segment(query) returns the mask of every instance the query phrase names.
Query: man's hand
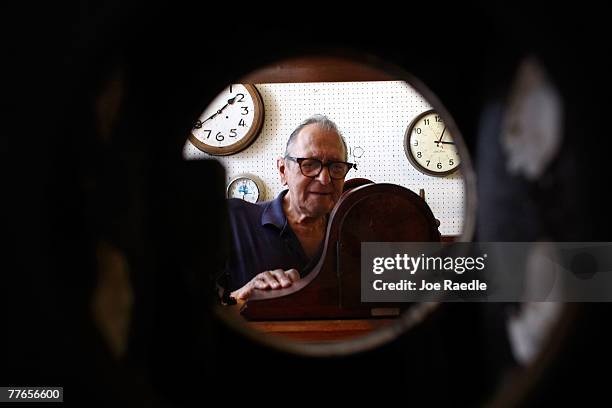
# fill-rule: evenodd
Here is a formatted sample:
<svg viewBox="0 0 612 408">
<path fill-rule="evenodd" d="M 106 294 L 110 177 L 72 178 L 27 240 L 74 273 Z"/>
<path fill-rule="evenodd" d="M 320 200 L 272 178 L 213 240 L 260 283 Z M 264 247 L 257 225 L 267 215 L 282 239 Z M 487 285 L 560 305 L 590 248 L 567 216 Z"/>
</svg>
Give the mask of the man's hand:
<svg viewBox="0 0 612 408">
<path fill-rule="evenodd" d="M 299 272 L 295 269 L 290 269 L 285 271 L 282 269 L 275 269 L 277 270 L 263 272 L 257 275 L 244 286 L 231 293 L 231 296 L 239 300 L 246 300 L 252 293 L 253 289 L 267 290 L 271 289 L 272 290 L 286 288 L 292 285 L 292 283 L 300 279 Z"/>
</svg>

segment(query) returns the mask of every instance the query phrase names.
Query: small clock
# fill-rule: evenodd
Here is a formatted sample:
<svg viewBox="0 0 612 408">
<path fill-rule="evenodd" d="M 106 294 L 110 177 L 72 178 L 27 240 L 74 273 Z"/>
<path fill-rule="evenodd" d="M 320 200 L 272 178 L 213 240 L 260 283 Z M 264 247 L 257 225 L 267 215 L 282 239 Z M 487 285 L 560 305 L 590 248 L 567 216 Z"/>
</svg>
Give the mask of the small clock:
<svg viewBox="0 0 612 408">
<path fill-rule="evenodd" d="M 264 108 L 261 97 L 255 86 L 248 84 L 232 84 L 227 87 L 213 100 L 195 123 L 189 138 L 190 142 L 199 149 L 211 155 L 230 155 L 238 152 L 249 146 L 257 137 L 263 124 Z"/>
<path fill-rule="evenodd" d="M 409 125 L 405 134 L 404 148 L 407 156 L 416 169 L 426 174 L 434 176 L 445 176 L 456 171 L 460 164 L 460 159 L 455 145 L 454 138 L 438 113 L 433 110 L 429 110 L 417 116 Z"/>
<path fill-rule="evenodd" d="M 237 198 L 254 203 L 261 201 L 264 194 L 263 183 L 259 178 L 251 174 L 240 174 L 232 178 L 228 184 L 227 191 L 227 198 Z"/>
</svg>

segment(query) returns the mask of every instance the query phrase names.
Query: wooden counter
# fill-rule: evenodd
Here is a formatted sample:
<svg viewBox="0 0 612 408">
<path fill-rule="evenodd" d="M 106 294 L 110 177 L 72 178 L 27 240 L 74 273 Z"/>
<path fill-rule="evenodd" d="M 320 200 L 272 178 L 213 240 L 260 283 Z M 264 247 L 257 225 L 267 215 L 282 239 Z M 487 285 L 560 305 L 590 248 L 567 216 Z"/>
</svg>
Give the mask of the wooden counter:
<svg viewBox="0 0 612 408">
<path fill-rule="evenodd" d="M 355 338 L 365 335 L 374 330 L 394 322 L 394 318 L 374 318 L 370 319 L 323 320 L 281 321 L 263 321 L 251 322 L 245 321 L 247 325 L 255 330 L 304 342 L 322 342 L 344 340 Z"/>
</svg>

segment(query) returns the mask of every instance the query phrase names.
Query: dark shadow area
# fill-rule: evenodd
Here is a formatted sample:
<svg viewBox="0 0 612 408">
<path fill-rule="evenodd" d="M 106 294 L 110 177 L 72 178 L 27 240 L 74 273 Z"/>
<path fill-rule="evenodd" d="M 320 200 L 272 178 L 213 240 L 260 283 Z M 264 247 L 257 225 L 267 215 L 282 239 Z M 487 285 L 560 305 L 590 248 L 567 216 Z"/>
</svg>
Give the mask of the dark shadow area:
<svg viewBox="0 0 612 408">
<path fill-rule="evenodd" d="M 180 406 L 267 398 L 281 390 L 297 389 L 298 397 L 334 395 L 349 403 L 363 400 L 363 394 L 437 405 L 480 405 L 516 371 L 526 384 L 511 389 L 502 402 L 551 403 L 607 399 L 604 370 L 611 364 L 608 304 L 576 305 L 577 314 L 566 334 L 550 342 L 553 358 L 542 362 L 536 376 L 532 370 L 517 371 L 502 323 L 509 305 L 481 304 L 446 304 L 421 326 L 377 350 L 341 358 L 315 359 L 291 355 L 260 346 L 235 333 L 212 316 L 213 278 L 227 250 L 223 169 L 212 162 L 183 162 L 180 152 L 194 117 L 226 84 L 273 60 L 318 50 L 348 49 L 371 53 L 416 75 L 441 99 L 461 130 L 482 180 L 478 196 L 483 204 L 477 239 L 529 241 L 546 235 L 554 240 L 611 241 L 607 173 L 611 143 L 606 131 L 610 67 L 602 58 L 610 52 L 601 11 L 533 10 L 523 17 L 519 5 L 456 5 L 435 14 L 427 5 L 411 7 L 410 17 L 393 13 L 359 9 L 354 19 L 342 13 L 304 13 L 269 19 L 261 8 L 242 9 L 238 24 L 223 11 L 207 7 L 110 3 L 102 5 L 59 6 L 52 9 L 16 10 L 9 34 L 7 93 L 9 127 L 5 129 L 1 165 L 4 184 L 2 316 L 6 359 L 0 367 L 0 385 L 63 385 L 66 401 L 80 406 Z M 495 103 L 504 104 L 519 59 L 527 53 L 538 54 L 565 100 L 564 143 L 556 160 L 538 182 L 516 181 L 488 163 L 496 145 L 481 128 L 483 112 Z M 100 243 L 109 243 L 128 266 L 133 301 L 127 331 L 102 330 L 91 309 L 97 293 L 117 293 L 115 286 L 102 290 Z M 507 204 L 502 209 L 492 198 L 499 193 Z M 486 177 L 500 174 L 488 185 Z"/>
</svg>

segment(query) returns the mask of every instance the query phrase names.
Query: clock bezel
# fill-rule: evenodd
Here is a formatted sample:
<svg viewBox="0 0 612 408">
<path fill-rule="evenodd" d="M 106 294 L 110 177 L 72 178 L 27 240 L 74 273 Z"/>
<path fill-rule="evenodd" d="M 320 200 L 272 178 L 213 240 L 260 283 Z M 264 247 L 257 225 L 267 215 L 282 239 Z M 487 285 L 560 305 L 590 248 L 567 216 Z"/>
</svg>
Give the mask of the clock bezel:
<svg viewBox="0 0 612 408">
<path fill-rule="evenodd" d="M 245 149 L 255 141 L 261 130 L 263 124 L 264 114 L 264 105 L 260 94 L 256 87 L 252 84 L 248 84 L 240 83 L 239 85 L 244 86 L 254 103 L 254 110 L 253 121 L 250 128 L 243 138 L 231 145 L 220 147 L 209 145 L 201 141 L 191 132 L 189 135 L 189 141 L 200 150 L 208 154 L 215 156 L 226 156 L 235 154 Z"/>
<path fill-rule="evenodd" d="M 431 114 L 441 115 L 434 109 L 429 109 L 419 114 L 411 121 L 406 130 L 404 137 L 404 151 L 411 164 L 419 171 L 427 175 L 438 177 L 443 177 L 456 172 L 461 165 L 461 159 L 455 167 L 449 170 L 440 171 L 436 171 L 432 169 L 429 169 L 420 164 L 414 156 L 410 147 L 411 145 L 411 139 L 413 134 L 413 130 L 417 123 L 423 118 Z"/>
</svg>

